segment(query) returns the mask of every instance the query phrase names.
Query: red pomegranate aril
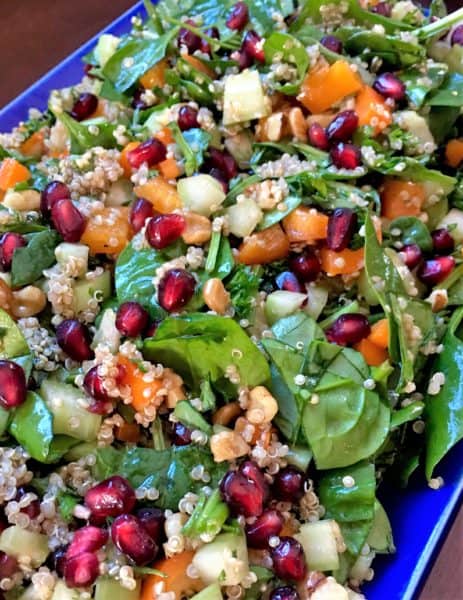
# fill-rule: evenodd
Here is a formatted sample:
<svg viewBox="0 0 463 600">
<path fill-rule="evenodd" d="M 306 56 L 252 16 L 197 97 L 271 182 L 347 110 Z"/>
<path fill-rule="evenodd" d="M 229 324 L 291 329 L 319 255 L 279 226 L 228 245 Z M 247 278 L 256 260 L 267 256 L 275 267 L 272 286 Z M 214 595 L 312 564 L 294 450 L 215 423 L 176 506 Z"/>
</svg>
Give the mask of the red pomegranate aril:
<svg viewBox="0 0 463 600">
<path fill-rule="evenodd" d="M 243 51 L 255 60 L 261 63 L 265 63 L 265 55 L 263 45 L 264 41 L 258 33 L 250 29 L 246 34 L 243 41 L 242 48 Z"/>
<path fill-rule="evenodd" d="M 346 110 L 341 112 L 331 121 L 326 130 L 327 136 L 330 142 L 337 141 L 348 141 L 352 136 L 358 127 L 359 119 L 357 113 L 352 110 Z"/>
<path fill-rule="evenodd" d="M 8 410 L 16 407 L 20 405 L 26 400 L 27 392 L 27 385 L 24 370 L 17 364 L 8 360 L 0 360 L 0 406 Z"/>
<path fill-rule="evenodd" d="M 306 575 L 306 566 L 304 554 L 302 547 L 298 541 L 291 537 L 284 536 L 280 538 L 280 543 L 272 549 L 271 553 L 273 562 L 273 571 L 279 578 L 299 581 Z"/>
<path fill-rule="evenodd" d="M 69 559 L 66 559 L 64 567 L 64 578 L 68 587 L 75 588 L 86 588 L 93 584 L 99 575 L 99 562 L 97 556 L 91 552 L 84 552 Z"/>
<path fill-rule="evenodd" d="M 425 284 L 429 286 L 434 286 L 443 281 L 452 271 L 455 266 L 455 260 L 450 256 L 438 257 L 425 261 L 420 267 L 417 273 L 419 279 Z"/>
<path fill-rule="evenodd" d="M 121 477 L 116 475 L 107 479 L 92 487 L 86 492 L 84 500 L 85 504 L 90 510 L 93 517 L 100 518 L 115 517 L 132 511 L 136 502 L 136 498 L 135 493 L 128 481 Z"/>
<path fill-rule="evenodd" d="M 72 359 L 79 362 L 86 360 L 90 360 L 94 357 L 94 353 L 91 347 L 91 340 L 89 331 L 86 326 L 76 319 L 66 319 L 59 324 L 56 330 L 57 341 L 59 345 L 68 355 Z"/>
<path fill-rule="evenodd" d="M 99 374 L 97 365 L 88 371 L 84 377 L 83 386 L 87 394 L 96 400 L 104 403 L 111 402 L 111 398 L 108 393 L 104 385 L 104 381 L 103 377 Z"/>
<path fill-rule="evenodd" d="M 419 265 L 423 258 L 423 254 L 421 248 L 416 244 L 410 244 L 403 247 L 399 253 L 404 263 L 409 269 L 413 269 Z"/>
<path fill-rule="evenodd" d="M 35 519 L 40 513 L 40 500 L 36 499 L 30 502 L 27 506 L 20 508 L 20 512 L 27 515 L 31 519 Z M 21 486 L 17 488 L 15 500 L 19 502 L 26 494 L 31 493 L 36 493 L 32 488 Z"/>
<path fill-rule="evenodd" d="M 161 543 L 164 538 L 164 524 L 165 520 L 164 511 L 158 508 L 152 507 L 140 508 L 136 513 L 136 516 L 150 536 L 157 544 Z"/>
<path fill-rule="evenodd" d="M 69 198 L 59 200 L 52 205 L 51 216 L 54 226 L 65 242 L 74 243 L 79 241 L 85 229 L 86 224 L 86 220 L 78 209 Z"/>
<path fill-rule="evenodd" d="M 308 134 L 309 140 L 311 145 L 321 150 L 325 151 L 329 149 L 329 142 L 327 134 L 325 129 L 318 123 L 312 123 L 308 130 Z"/>
<path fill-rule="evenodd" d="M 454 45 L 458 45 L 463 46 L 463 25 L 459 25 L 453 29 L 451 36 L 451 44 Z"/>
<path fill-rule="evenodd" d="M 155 334 L 159 326 L 161 321 L 157 320 L 156 320 L 151 323 L 150 323 L 145 332 L 144 336 L 145 338 L 154 337 Z"/>
<path fill-rule="evenodd" d="M 361 156 L 360 149 L 353 144 L 340 142 L 333 146 L 330 152 L 331 159 L 334 165 L 339 169 L 353 170 L 361 166 Z"/>
<path fill-rule="evenodd" d="M 184 269 L 171 269 L 164 275 L 159 283 L 158 290 L 158 301 L 162 308 L 169 312 L 176 312 L 180 310 L 190 301 L 194 294 L 196 285 L 196 281 L 193 275 Z"/>
<path fill-rule="evenodd" d="M 154 216 L 155 212 L 152 204 L 147 200 L 143 198 L 137 198 L 131 206 L 129 219 L 134 233 L 138 232 L 144 227 L 146 220 Z"/>
<path fill-rule="evenodd" d="M 343 49 L 343 45 L 341 40 L 335 36 L 331 35 L 326 35 L 321 38 L 320 43 L 326 48 L 332 52 L 339 54 L 342 54 Z"/>
<path fill-rule="evenodd" d="M 41 212 L 45 215 L 49 215 L 53 206 L 56 201 L 63 199 L 69 199 L 71 195 L 70 191 L 67 185 L 59 181 L 52 181 L 45 187 L 41 194 L 41 199 L 40 208 Z"/>
<path fill-rule="evenodd" d="M 300 469 L 290 465 L 282 469 L 275 475 L 274 479 L 273 490 L 275 497 L 282 501 L 298 501 L 303 495 L 304 491 L 305 475 Z"/>
<path fill-rule="evenodd" d="M 144 527 L 141 521 L 135 516 L 126 514 L 118 517 L 114 520 L 111 529 L 111 536 L 114 543 L 119 550 L 133 560 L 136 565 L 142 566 L 153 561 L 158 553 L 158 546 Z"/>
<path fill-rule="evenodd" d="M 241 31 L 245 27 L 249 20 L 249 10 L 247 5 L 245 2 L 239 1 L 232 8 L 230 12 L 226 21 L 226 25 L 229 29 L 237 31 Z"/>
<path fill-rule="evenodd" d="M 198 117 L 198 110 L 188 105 L 185 105 L 180 108 L 178 115 L 178 125 L 181 130 L 184 131 L 194 128 L 198 128 L 199 124 L 197 119 Z"/>
<path fill-rule="evenodd" d="M 210 56 L 212 55 L 212 50 L 211 46 L 209 42 L 203 38 L 201 38 L 200 48 L 199 48 L 201 52 Z M 210 38 L 220 40 L 220 35 L 219 31 L 216 26 L 205 30 L 205 34 Z"/>
<path fill-rule="evenodd" d="M 87 525 L 75 531 L 73 538 L 66 551 L 66 558 L 67 560 L 86 552 L 95 552 L 104 546 L 108 540 L 108 530 L 97 527 L 91 525 Z"/>
<path fill-rule="evenodd" d="M 101 415 L 106 415 L 111 413 L 114 409 L 114 404 L 110 400 L 106 401 L 96 400 L 86 407 L 86 410 L 91 413 Z"/>
<path fill-rule="evenodd" d="M 240 514 L 246 517 L 258 517 L 263 511 L 264 505 L 268 497 L 268 485 L 262 473 L 254 462 L 247 461 L 241 465 L 237 471 L 229 471 L 222 480 L 220 487 L 221 493 L 224 500 L 228 505 L 232 513 L 236 515 Z"/>
<path fill-rule="evenodd" d="M 9 555 L 2 551 L 0 551 L 0 581 L 7 578 L 11 578 L 18 570 L 18 563 L 15 557 Z"/>
<path fill-rule="evenodd" d="M 389 17 L 391 16 L 391 7 L 389 3 L 387 2 L 379 2 L 379 3 L 369 9 L 372 12 L 378 14 L 382 16 Z"/>
<path fill-rule="evenodd" d="M 184 27 L 182 27 L 179 32 L 178 36 L 177 41 L 179 47 L 185 46 L 190 54 L 192 54 L 196 51 L 200 49 L 201 45 L 201 37 L 195 33 Z M 196 24 L 193 20 L 189 19 L 185 22 L 192 27 L 196 27 Z"/>
<path fill-rule="evenodd" d="M 182 234 L 186 226 L 186 220 L 181 214 L 165 214 L 154 217 L 149 220 L 146 227 L 145 236 L 150 246 L 158 250 L 165 248 L 177 240 Z"/>
<path fill-rule="evenodd" d="M 78 121 L 82 121 L 90 117 L 96 110 L 98 106 L 98 97 L 91 93 L 85 92 L 87 93 L 82 93 L 74 104 L 71 110 L 70 114 L 74 119 Z"/>
<path fill-rule="evenodd" d="M 165 159 L 167 155 L 167 150 L 165 145 L 160 141 L 154 138 L 152 138 L 142 143 L 127 154 L 127 158 L 132 168 L 136 169 L 140 168 L 143 163 L 146 163 L 150 167 L 154 166 Z"/>
<path fill-rule="evenodd" d="M 243 50 L 241 50 L 233 54 L 233 58 L 236 60 L 238 64 L 238 68 L 240 72 L 248 68 L 253 65 L 253 61 L 252 57 Z"/>
<path fill-rule="evenodd" d="M 14 232 L 7 232 L 0 237 L 0 269 L 3 271 L 10 271 L 14 254 L 17 248 L 25 247 L 27 243 L 26 239 L 21 234 Z"/>
<path fill-rule="evenodd" d="M 377 77 L 373 84 L 373 88 L 384 97 L 394 99 L 392 100 L 400 101 L 404 99 L 406 94 L 406 85 L 395 75 L 388 72 L 384 72 Z"/>
<path fill-rule="evenodd" d="M 295 274 L 289 271 L 284 272 L 279 274 L 276 279 L 276 283 L 279 289 L 292 292 L 296 292 L 301 293 L 303 290 L 303 288 Z"/>
<path fill-rule="evenodd" d="M 320 262 L 317 256 L 309 250 L 307 250 L 302 253 L 291 258 L 289 262 L 290 267 L 300 282 L 307 283 L 314 281 L 318 276 L 321 270 Z"/>
<path fill-rule="evenodd" d="M 363 314 L 357 313 L 348 313 L 340 316 L 325 332 L 328 341 L 343 346 L 352 345 L 359 342 L 370 334 L 370 326 L 368 320 Z"/>
<path fill-rule="evenodd" d="M 141 334 L 148 324 L 149 320 L 149 314 L 138 302 L 130 301 L 121 304 L 117 311 L 115 325 L 119 332 L 126 337 L 136 337 Z"/>
<path fill-rule="evenodd" d="M 326 241 L 328 248 L 337 252 L 344 250 L 349 244 L 355 231 L 357 224 L 357 216 L 355 212 L 348 208 L 336 208 L 329 217 Z"/>
<path fill-rule="evenodd" d="M 433 247 L 434 251 L 438 254 L 448 254 L 454 251 L 455 245 L 454 239 L 446 228 L 440 228 L 433 231 L 431 235 L 433 242 Z"/>
<path fill-rule="evenodd" d="M 222 172 L 227 179 L 229 180 L 237 176 L 238 172 L 238 166 L 235 160 L 232 155 L 225 151 L 222 151 L 212 147 L 209 148 L 210 160 L 211 164 Z"/>
<path fill-rule="evenodd" d="M 227 194 L 229 189 L 228 180 L 224 173 L 220 169 L 214 167 L 214 168 L 210 169 L 209 172 L 210 177 L 211 176 L 218 181 L 219 181 L 222 187 L 224 193 Z"/>
<path fill-rule="evenodd" d="M 270 596 L 270 600 L 300 600 L 300 597 L 297 591 L 293 587 L 289 586 L 282 586 L 273 590 Z"/>
<path fill-rule="evenodd" d="M 172 444 L 176 446 L 183 446 L 187 445 L 191 443 L 191 437 L 192 431 L 180 422 L 176 422 L 173 426 L 172 433 Z"/>
<path fill-rule="evenodd" d="M 266 510 L 260 515 L 256 519 L 252 524 L 247 524 L 245 528 L 248 545 L 252 548 L 263 549 L 267 548 L 270 537 L 274 536 L 278 536 L 282 529 L 284 524 L 284 519 L 280 512 L 276 510 L 270 509 L 271 510 Z"/>
</svg>

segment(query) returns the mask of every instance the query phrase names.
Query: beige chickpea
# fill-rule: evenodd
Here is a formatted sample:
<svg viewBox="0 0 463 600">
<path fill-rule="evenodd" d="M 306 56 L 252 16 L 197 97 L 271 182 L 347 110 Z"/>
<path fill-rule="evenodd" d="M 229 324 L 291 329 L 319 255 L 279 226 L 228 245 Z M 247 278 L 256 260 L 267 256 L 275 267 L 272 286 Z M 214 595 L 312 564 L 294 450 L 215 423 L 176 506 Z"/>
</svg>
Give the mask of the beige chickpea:
<svg viewBox="0 0 463 600">
<path fill-rule="evenodd" d="M 224 314 L 229 306 L 230 304 L 230 295 L 226 290 L 221 280 L 217 278 L 210 278 L 205 284 L 203 288 L 203 297 L 205 302 L 209 309 L 219 314 Z"/>
<path fill-rule="evenodd" d="M 221 407 L 213 414 L 212 419 L 213 424 L 216 424 L 224 426 L 228 425 L 240 415 L 242 411 L 240 406 L 238 402 L 230 402 Z"/>
<path fill-rule="evenodd" d="M 17 291 L 12 292 L 13 301 L 12 310 L 13 317 L 20 318 L 30 317 L 38 314 L 45 308 L 47 300 L 45 293 L 39 288 L 35 286 L 29 285 Z"/>
<path fill-rule="evenodd" d="M 8 191 L 2 203 L 4 207 L 19 211 L 31 211 L 38 210 L 40 206 L 40 193 L 32 189 L 17 191 Z"/>
<path fill-rule="evenodd" d="M 186 226 L 182 236 L 185 243 L 189 245 L 200 245 L 206 243 L 211 239 L 212 231 L 212 226 L 210 220 L 205 216 L 192 212 L 185 212 L 184 217 L 186 222 Z"/>
<path fill-rule="evenodd" d="M 0 308 L 9 314 L 12 314 L 13 306 L 14 301 L 12 292 L 10 288 L 6 282 L 2 279 L 0 279 Z"/>
</svg>

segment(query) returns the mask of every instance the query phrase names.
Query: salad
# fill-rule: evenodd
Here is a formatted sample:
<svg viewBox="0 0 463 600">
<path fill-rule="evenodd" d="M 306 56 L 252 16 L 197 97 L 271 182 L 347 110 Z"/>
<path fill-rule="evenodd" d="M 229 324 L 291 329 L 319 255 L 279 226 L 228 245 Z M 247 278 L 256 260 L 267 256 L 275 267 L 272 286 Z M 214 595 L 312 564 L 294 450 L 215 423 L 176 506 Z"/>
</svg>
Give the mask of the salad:
<svg viewBox="0 0 463 600">
<path fill-rule="evenodd" d="M 146 2 L 147 19 L 133 18 L 131 32 L 119 38 L 105 33 L 86 57 L 83 81 L 70 88 L 52 91 L 46 111 L 32 108 L 28 119 L 0 137 L 0 599 L 11 600 L 221 600 L 362 600 L 362 583 L 373 579 L 374 556 L 395 551 L 390 523 L 380 499 L 384 488 L 399 494 L 411 476 L 434 489 L 444 485 L 438 463 L 463 436 L 463 122 L 463 8 L 448 15 L 441 0 L 424 12 L 410 1 L 326 0 L 215 0 L 165 0 L 156 5 Z"/>
</svg>

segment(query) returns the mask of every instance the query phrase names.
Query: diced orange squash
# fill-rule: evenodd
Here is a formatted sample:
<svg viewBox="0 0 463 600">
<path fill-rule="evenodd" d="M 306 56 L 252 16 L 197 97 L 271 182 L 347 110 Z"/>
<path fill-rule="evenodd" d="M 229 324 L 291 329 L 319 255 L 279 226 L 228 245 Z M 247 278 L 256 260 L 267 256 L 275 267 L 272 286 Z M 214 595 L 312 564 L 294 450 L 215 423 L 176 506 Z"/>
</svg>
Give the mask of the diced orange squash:
<svg viewBox="0 0 463 600">
<path fill-rule="evenodd" d="M 176 160 L 172 157 L 173 158 L 168 158 L 161 162 L 157 164 L 157 168 L 161 174 L 165 179 L 175 179 L 179 177 L 182 172 L 178 165 Z"/>
<path fill-rule="evenodd" d="M 118 254 L 125 248 L 131 237 L 132 233 L 129 221 L 129 208 L 125 207 L 106 207 L 101 210 L 91 215 L 87 221 L 85 229 L 80 242 L 89 246 L 91 255 L 100 254 Z"/>
<path fill-rule="evenodd" d="M 244 239 L 239 249 L 237 258 L 238 262 L 250 265 L 253 264 L 261 264 L 268 263 L 285 258 L 289 254 L 290 246 L 288 238 L 280 226 L 277 224 L 267 229 L 255 233 Z"/>
<path fill-rule="evenodd" d="M 370 366 L 378 366 L 382 364 L 388 357 L 388 353 L 386 349 L 382 348 L 371 342 L 370 338 L 364 338 L 358 343 L 354 345 L 355 349 L 362 354 L 366 362 Z"/>
<path fill-rule="evenodd" d="M 371 328 L 371 332 L 368 338 L 372 343 L 380 347 L 380 348 L 387 349 L 389 345 L 389 327 L 388 320 L 389 319 L 385 318 L 380 320 L 373 324 Z"/>
<path fill-rule="evenodd" d="M 448 142 L 446 146 L 445 152 L 446 162 L 452 167 L 456 168 L 460 165 L 463 160 L 463 139 L 453 139 Z"/>
<path fill-rule="evenodd" d="M 176 600 L 180 600 L 202 590 L 205 586 L 201 579 L 197 578 L 193 579 L 187 575 L 187 569 L 193 559 L 194 555 L 194 551 L 185 551 L 168 558 L 161 559 L 155 562 L 153 567 L 164 574 L 165 578 L 159 575 L 149 575 L 144 580 L 140 600 L 152 600 L 157 597 L 158 589 L 161 587 L 163 592 L 174 592 Z"/>
<path fill-rule="evenodd" d="M 322 270 L 329 276 L 342 275 L 347 275 L 355 273 L 361 270 L 364 265 L 364 249 L 360 248 L 356 250 L 352 250 L 347 248 L 339 252 L 336 252 L 327 248 L 322 248 L 320 251 L 320 258 Z"/>
<path fill-rule="evenodd" d="M 27 181 L 32 176 L 29 170 L 15 159 L 13 158 L 5 158 L 0 164 L 0 190 L 5 191 L 20 183 Z"/>
<path fill-rule="evenodd" d="M 195 69 L 203 73 L 212 79 L 215 79 L 216 77 L 215 71 L 206 64 L 206 63 L 192 55 L 185 55 L 181 57 L 186 61 Z"/>
<path fill-rule="evenodd" d="M 122 441 L 128 443 L 137 443 L 140 439 L 140 426 L 136 423 L 129 423 L 125 422 L 120 426 L 116 430 L 115 436 L 117 440 Z"/>
<path fill-rule="evenodd" d="M 143 412 L 144 408 L 150 404 L 156 396 L 156 394 L 163 386 L 163 381 L 160 379 L 155 379 L 152 381 L 144 381 L 143 377 L 144 373 L 138 368 L 136 364 L 131 361 L 125 356 L 119 355 L 118 362 L 123 368 L 123 374 L 121 377 L 121 385 L 130 387 L 132 397 L 131 404 L 135 411 L 139 412 Z"/>
<path fill-rule="evenodd" d="M 298 99 L 310 112 L 315 113 L 324 112 L 347 96 L 352 95 L 358 92 L 362 89 L 363 85 L 361 78 L 351 67 L 346 61 L 340 60 L 329 66 L 325 63 L 310 70 L 302 84 L 300 93 Z"/>
<path fill-rule="evenodd" d="M 425 199 L 425 194 L 423 186 L 417 183 L 390 178 L 385 180 L 381 190 L 381 211 L 383 216 L 391 220 L 403 216 L 418 216 L 421 212 L 422 206 Z"/>
<path fill-rule="evenodd" d="M 375 135 L 379 134 L 392 123 L 392 115 L 390 107 L 386 103 L 383 97 L 372 88 L 365 85 L 356 98 L 355 111 L 359 118 L 359 126 L 372 126 Z"/>
<path fill-rule="evenodd" d="M 20 151 L 23 156 L 34 158 L 39 158 L 46 152 L 46 147 L 44 141 L 44 133 L 43 129 L 35 132 L 26 140 L 22 143 L 20 147 Z"/>
<path fill-rule="evenodd" d="M 125 146 L 121 152 L 119 159 L 119 165 L 123 168 L 125 177 L 130 178 L 132 172 L 132 168 L 128 159 L 128 154 L 133 150 L 140 145 L 140 142 L 132 141 Z"/>
<path fill-rule="evenodd" d="M 160 213 L 165 214 L 173 212 L 174 210 L 182 207 L 182 203 L 177 191 L 176 186 L 171 184 L 161 176 L 152 178 L 145 184 L 135 187 L 134 192 L 137 197 L 142 197 L 152 203 L 155 210 Z"/>
<path fill-rule="evenodd" d="M 162 88 L 165 84 L 165 73 L 168 67 L 168 62 L 164 59 L 157 63 L 147 71 L 144 74 L 140 79 L 140 83 L 145 89 Z"/>
<path fill-rule="evenodd" d="M 283 227 L 291 243 L 302 243 L 313 244 L 320 240 L 326 240 L 328 223 L 328 216 L 320 212 L 313 208 L 303 207 L 298 207 L 289 214 L 283 221 Z"/>
<path fill-rule="evenodd" d="M 166 146 L 175 142 L 172 131 L 169 127 L 164 127 L 158 132 L 154 135 L 155 138 L 162 142 Z"/>
</svg>

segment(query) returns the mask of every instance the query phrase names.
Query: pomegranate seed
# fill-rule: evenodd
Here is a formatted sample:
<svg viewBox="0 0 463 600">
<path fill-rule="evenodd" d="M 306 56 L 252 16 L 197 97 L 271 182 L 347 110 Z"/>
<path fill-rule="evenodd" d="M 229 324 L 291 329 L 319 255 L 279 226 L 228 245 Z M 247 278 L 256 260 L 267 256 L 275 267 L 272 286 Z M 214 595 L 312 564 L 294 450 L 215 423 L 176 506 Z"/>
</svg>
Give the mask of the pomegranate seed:
<svg viewBox="0 0 463 600">
<path fill-rule="evenodd" d="M 132 108 L 137 109 L 143 110 L 147 108 L 147 106 L 145 102 L 142 98 L 142 96 L 145 92 L 145 90 L 140 88 L 137 88 L 133 94 L 133 95 L 131 103 Z"/>
<path fill-rule="evenodd" d="M 66 551 L 66 560 L 67 560 L 86 552 L 96 552 L 106 544 L 108 540 L 108 532 L 104 529 L 90 525 L 87 525 L 75 531 L 73 538 Z"/>
<path fill-rule="evenodd" d="M 240 72 L 248 68 L 253 64 L 253 60 L 251 56 L 242 50 L 233 54 L 233 56 L 237 62 L 238 63 L 238 67 Z"/>
<path fill-rule="evenodd" d="M 284 290 L 288 291 L 301 293 L 303 290 L 302 286 L 297 278 L 294 273 L 289 271 L 285 271 L 277 276 L 276 281 L 278 288 Z"/>
<path fill-rule="evenodd" d="M 359 342 L 370 334 L 370 326 L 368 320 L 363 314 L 357 313 L 351 313 L 342 315 L 324 332 L 329 342 L 343 346 L 352 345 Z"/>
<path fill-rule="evenodd" d="M 302 580 L 306 573 L 306 567 L 304 553 L 302 547 L 298 541 L 291 537 L 284 536 L 280 538 L 280 542 L 271 552 L 273 563 L 273 570 L 277 576 L 283 579 L 297 580 Z"/>
<path fill-rule="evenodd" d="M 17 248 L 25 247 L 27 243 L 26 239 L 21 234 L 13 232 L 7 232 L 0 237 L 0 269 L 3 271 L 10 271 L 14 254 Z"/>
<path fill-rule="evenodd" d="M 113 523 L 111 529 L 111 536 L 114 543 L 120 551 L 132 559 L 136 565 L 142 566 L 153 561 L 158 553 L 158 547 L 138 518 L 132 515 L 121 515 L 116 518 Z"/>
<path fill-rule="evenodd" d="M 51 215 L 52 220 L 55 227 L 58 232 L 66 242 L 74 243 L 79 241 L 85 229 L 86 224 L 86 220 L 70 199 L 68 198 L 56 201 L 52 206 Z"/>
<path fill-rule="evenodd" d="M 154 337 L 155 334 L 160 324 L 160 321 L 156 320 L 151 323 L 147 328 L 145 334 L 144 338 Z"/>
<path fill-rule="evenodd" d="M 98 106 L 98 97 L 91 93 L 82 93 L 74 104 L 71 110 L 70 114 L 74 119 L 78 121 L 82 121 L 90 117 L 96 110 Z"/>
<path fill-rule="evenodd" d="M 392 100 L 400 101 L 404 99 L 406 94 L 406 86 L 397 76 L 388 72 L 386 72 L 379 75 L 373 83 L 373 88 L 384 97 L 394 99 Z"/>
<path fill-rule="evenodd" d="M 20 508 L 20 512 L 29 516 L 30 519 L 35 519 L 40 513 L 40 501 L 37 499 L 35 499 L 26 506 L 22 508 Z M 28 487 L 21 486 L 17 488 L 15 500 L 18 502 L 28 493 L 35 493 L 35 489 Z"/>
<path fill-rule="evenodd" d="M 329 217 L 326 242 L 329 249 L 339 252 L 345 249 L 349 244 L 355 231 L 357 224 L 357 216 L 355 212 L 348 208 L 336 208 Z"/>
<path fill-rule="evenodd" d="M 194 294 L 196 285 L 196 280 L 189 272 L 183 269 L 170 269 L 163 277 L 159 283 L 158 290 L 158 300 L 162 308 L 169 312 L 176 312 L 180 310 L 190 301 Z"/>
<path fill-rule="evenodd" d="M 117 312 L 115 325 L 119 332 L 126 337 L 136 337 L 141 334 L 147 325 L 149 320 L 149 314 L 138 302 L 130 301 L 120 305 Z"/>
<path fill-rule="evenodd" d="M 339 169 L 343 169 L 352 170 L 360 166 L 361 166 L 361 154 L 359 148 L 352 144 L 340 142 L 338 143 L 331 149 L 330 154 L 333 164 Z"/>
<path fill-rule="evenodd" d="M 247 461 L 241 465 L 237 471 L 229 471 L 222 480 L 220 487 L 223 499 L 228 505 L 233 514 L 240 514 L 246 517 L 256 517 L 261 514 L 268 495 L 268 485 L 262 473 L 252 461 Z"/>
<path fill-rule="evenodd" d="M 320 43 L 330 51 L 338 54 L 342 54 L 343 49 L 343 45 L 341 40 L 335 36 L 331 35 L 326 35 L 321 38 Z"/>
<path fill-rule="evenodd" d="M 251 548 L 263 549 L 267 548 L 270 536 L 278 536 L 282 529 L 284 524 L 284 519 L 280 512 L 276 510 L 266 510 L 251 524 L 246 524 L 246 536 L 248 544 Z"/>
<path fill-rule="evenodd" d="M 0 551 L 0 580 L 7 578 L 11 578 L 18 570 L 18 563 L 15 557 L 9 555 L 2 551 Z"/>
<path fill-rule="evenodd" d="M 61 322 L 58 326 L 56 330 L 57 341 L 60 347 L 68 354 L 70 358 L 81 363 L 85 360 L 90 360 L 95 356 L 90 346 L 91 342 L 90 334 L 86 326 L 76 319 L 68 319 Z"/>
<path fill-rule="evenodd" d="M 242 46 L 242 50 L 249 56 L 253 59 L 261 63 L 265 63 L 265 55 L 263 47 L 263 40 L 259 34 L 252 30 L 251 30 L 246 33 L 244 38 Z"/>
<path fill-rule="evenodd" d="M 191 430 L 181 423 L 177 422 L 173 424 L 172 437 L 172 441 L 173 445 L 178 446 L 183 446 L 187 445 L 191 443 L 191 434 L 192 434 Z"/>
<path fill-rule="evenodd" d="M 223 190 L 225 194 L 228 193 L 229 187 L 227 178 L 221 170 L 216 168 L 212 168 L 211 170 L 210 168 L 209 174 L 221 183 Z"/>
<path fill-rule="evenodd" d="M 200 51 L 205 54 L 212 55 L 212 49 L 208 41 L 202 38 L 201 37 Z M 220 35 L 219 31 L 216 27 L 212 27 L 205 30 L 204 34 L 211 38 L 216 39 L 220 39 Z"/>
<path fill-rule="evenodd" d="M 233 6 L 229 15 L 226 21 L 226 25 L 229 29 L 234 30 L 240 31 L 244 29 L 249 20 L 249 12 L 247 4 L 245 2 L 239 1 Z"/>
<path fill-rule="evenodd" d="M 222 151 L 212 147 L 209 148 L 210 160 L 212 166 L 220 170 L 226 178 L 228 180 L 230 180 L 238 175 L 238 166 L 235 160 L 232 155 L 225 151 Z"/>
<path fill-rule="evenodd" d="M 423 255 L 420 247 L 416 244 L 410 244 L 403 247 L 399 253 L 405 265 L 410 269 L 414 269 L 422 261 Z"/>
<path fill-rule="evenodd" d="M 190 54 L 192 54 L 201 47 L 201 39 L 198 35 L 186 28 L 181 28 L 179 32 L 177 42 L 179 47 L 185 46 Z M 195 27 L 196 23 L 190 19 L 185 22 L 189 25 Z"/>
<path fill-rule="evenodd" d="M 348 141 L 357 129 L 359 121 L 357 113 L 352 110 L 346 110 L 341 112 L 331 121 L 326 130 L 327 136 L 330 142 L 337 141 Z"/>
<path fill-rule="evenodd" d="M 84 378 L 83 385 L 84 389 L 88 395 L 98 401 L 106 403 L 111 401 L 111 397 L 109 396 L 107 391 L 104 385 L 104 378 L 99 374 L 97 365 L 89 370 L 86 374 Z"/>
<path fill-rule="evenodd" d="M 276 475 L 275 474 L 273 489 L 275 497 L 283 501 L 297 501 L 302 497 L 304 490 L 305 476 L 303 472 L 294 466 L 288 466 L 280 470 Z"/>
<path fill-rule="evenodd" d="M 136 502 L 136 498 L 135 493 L 128 481 L 121 477 L 116 475 L 105 480 L 89 489 L 85 495 L 84 501 L 94 517 L 99 518 L 115 517 L 133 510 Z"/>
<path fill-rule="evenodd" d="M 86 407 L 86 410 L 91 413 L 101 415 L 105 415 L 109 414 L 114 411 L 114 406 L 112 402 L 108 400 L 108 401 L 95 400 L 93 403 Z"/>
<path fill-rule="evenodd" d="M 433 231 L 431 235 L 432 235 L 433 245 L 434 251 L 438 254 L 447 254 L 453 252 L 455 245 L 454 239 L 446 228 L 440 228 Z"/>
<path fill-rule="evenodd" d="M 146 163 L 150 167 L 154 166 L 166 159 L 167 151 L 165 145 L 160 141 L 154 138 L 152 138 L 142 143 L 127 154 L 127 158 L 132 168 L 136 169 L 140 168 L 143 163 Z"/>
<path fill-rule="evenodd" d="M 131 206 L 130 215 L 129 219 L 132 227 L 135 233 L 139 232 L 144 226 L 147 219 L 153 217 L 155 213 L 153 206 L 149 201 L 143 198 L 137 198 Z"/>
<path fill-rule="evenodd" d="M 41 212 L 45 215 L 49 215 L 51 211 L 53 204 L 59 200 L 64 199 L 69 199 L 71 196 L 69 188 L 63 183 L 58 181 L 52 181 L 45 187 L 41 194 L 41 199 L 40 208 Z"/>
<path fill-rule="evenodd" d="M 68 587 L 75 588 L 83 588 L 88 587 L 93 584 L 99 575 L 99 562 L 97 556 L 91 552 L 84 552 L 65 561 L 64 572 L 65 581 Z"/>
<path fill-rule="evenodd" d="M 165 214 L 154 217 L 150 219 L 146 227 L 145 237 L 149 244 L 154 248 L 158 250 L 165 248 L 177 240 L 185 230 L 186 224 L 185 219 L 181 214 Z"/>
<path fill-rule="evenodd" d="M 320 262 L 317 256 L 309 250 L 307 250 L 302 253 L 290 259 L 289 263 L 292 270 L 300 282 L 307 283 L 315 280 L 319 275 L 321 268 Z"/>
<path fill-rule="evenodd" d="M 136 515 L 145 529 L 153 540 L 157 543 L 161 543 L 164 538 L 164 524 L 165 520 L 164 511 L 158 508 L 147 507 L 139 509 L 136 513 Z"/>
<path fill-rule="evenodd" d="M 20 405 L 26 400 L 27 390 L 26 380 L 24 371 L 20 366 L 13 362 L 8 360 L 0 360 L 0 406 L 6 409 L 14 408 Z"/>
<path fill-rule="evenodd" d="M 380 2 L 379 3 L 369 9 L 372 12 L 386 17 L 390 17 L 391 15 L 391 8 L 388 2 Z"/>
<path fill-rule="evenodd" d="M 180 130 L 185 131 L 194 128 L 198 128 L 199 124 L 197 119 L 198 115 L 198 110 L 190 106 L 186 105 L 181 107 L 179 111 L 178 118 L 178 123 Z"/>
<path fill-rule="evenodd" d="M 326 131 L 319 123 L 314 123 L 309 126 L 308 133 L 309 140 L 311 145 L 321 150 L 328 150 L 329 146 L 329 142 Z"/>
<path fill-rule="evenodd" d="M 440 257 L 437 257 L 433 259 L 425 261 L 420 267 L 417 274 L 419 279 L 426 285 L 433 286 L 443 281 L 452 271 L 455 266 L 455 260 L 450 256 L 444 256 Z"/>
<path fill-rule="evenodd" d="M 62 578 L 64 575 L 64 571 L 66 559 L 67 546 L 61 546 L 50 555 L 47 563 L 51 569 L 57 572 L 58 576 Z"/>
<path fill-rule="evenodd" d="M 463 25 L 458 25 L 453 31 L 451 35 L 451 44 L 454 45 L 459 45 L 463 46 Z"/>
<path fill-rule="evenodd" d="M 300 597 L 297 591 L 293 587 L 287 586 L 283 586 L 277 588 L 273 590 L 270 596 L 270 600 L 300 600 Z"/>
</svg>

